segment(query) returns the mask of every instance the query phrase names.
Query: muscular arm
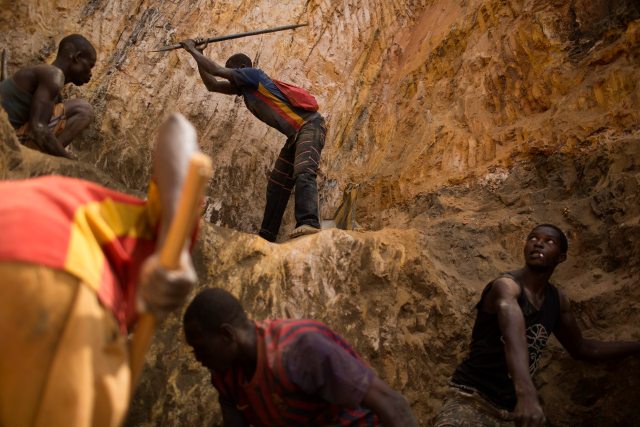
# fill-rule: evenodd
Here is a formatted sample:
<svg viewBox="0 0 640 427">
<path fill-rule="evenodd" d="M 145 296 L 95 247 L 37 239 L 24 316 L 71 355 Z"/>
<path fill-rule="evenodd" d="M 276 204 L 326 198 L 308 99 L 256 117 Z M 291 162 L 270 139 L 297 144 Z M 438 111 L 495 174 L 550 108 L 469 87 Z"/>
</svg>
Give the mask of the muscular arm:
<svg viewBox="0 0 640 427">
<path fill-rule="evenodd" d="M 187 173 L 191 157 L 198 152 L 197 137 L 195 129 L 184 116 L 174 113 L 159 127 L 153 159 L 153 172 L 158 188 L 162 209 L 162 222 L 157 246 L 161 246 L 176 209 Z"/>
<path fill-rule="evenodd" d="M 29 123 L 30 136 L 32 137 L 36 145 L 48 154 L 70 158 L 72 157 L 49 129 L 48 126 L 55 102 L 64 84 L 64 76 L 61 70 L 52 66 L 47 66 L 43 67 L 38 67 L 35 71 L 35 76 L 38 82 L 32 100 Z"/>
<path fill-rule="evenodd" d="M 529 357 L 525 331 L 525 323 L 522 311 L 517 301 L 521 291 L 519 287 L 513 280 L 506 278 L 500 278 L 494 282 L 485 302 L 487 311 L 497 314 L 499 326 L 505 342 L 505 354 L 507 366 L 515 388 L 517 402 L 514 412 L 518 426 L 533 426 L 544 425 L 544 414 L 540 405 L 535 387 L 529 371 Z"/>
<path fill-rule="evenodd" d="M 148 308 L 159 314 L 172 311 L 183 303 L 188 294 L 195 284 L 197 278 L 188 249 L 188 243 L 184 242 L 180 255 L 180 269 L 176 271 L 168 271 L 160 267 L 159 258 L 159 252 L 167 235 L 171 222 L 175 215 L 181 192 L 186 177 L 190 159 L 198 150 L 195 128 L 181 115 L 173 113 L 163 124 L 159 129 L 153 159 L 153 172 L 157 186 L 161 205 L 161 220 L 157 243 L 157 252 L 152 256 L 146 259 L 142 268 L 140 289 L 142 298 L 146 303 Z"/>
<path fill-rule="evenodd" d="M 559 341 L 574 359 L 593 361 L 607 361 L 622 358 L 627 356 L 640 354 L 640 342 L 630 342 L 616 341 L 608 342 L 585 339 L 582 335 L 581 331 L 571 310 L 570 301 L 564 294 L 560 293 L 561 316 L 557 327 L 554 332 Z"/>
<path fill-rule="evenodd" d="M 238 95 L 239 93 L 238 89 L 232 81 L 233 70 L 223 67 L 219 65 L 202 54 L 202 52 L 196 49 L 192 42 L 186 41 L 181 43 L 186 51 L 189 52 L 196 61 L 199 73 L 203 82 L 209 91 L 233 95 Z M 220 81 L 215 78 L 217 76 L 225 79 L 229 81 Z"/>
<path fill-rule="evenodd" d="M 373 379 L 369 388 L 362 401 L 362 405 L 372 410 L 380 419 L 383 426 L 388 427 L 417 427 L 418 425 L 416 420 L 412 413 L 408 403 L 402 395 L 394 390 L 376 376 Z"/>
</svg>

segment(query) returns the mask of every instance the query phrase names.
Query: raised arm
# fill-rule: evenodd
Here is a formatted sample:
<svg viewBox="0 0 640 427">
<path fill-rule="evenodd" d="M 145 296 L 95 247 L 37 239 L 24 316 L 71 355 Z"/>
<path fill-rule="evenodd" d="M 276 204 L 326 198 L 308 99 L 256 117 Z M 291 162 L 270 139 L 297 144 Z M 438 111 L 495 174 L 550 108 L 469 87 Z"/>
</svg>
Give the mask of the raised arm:
<svg viewBox="0 0 640 427">
<path fill-rule="evenodd" d="M 42 151 L 55 156 L 73 158 L 73 156 L 65 150 L 63 146 L 50 130 L 48 126 L 55 102 L 64 84 L 64 73 L 59 69 L 52 66 L 43 66 L 35 68 L 35 76 L 38 83 L 32 98 L 29 123 L 29 129 L 30 135 L 34 142 Z"/>
<path fill-rule="evenodd" d="M 517 426 L 543 426 L 545 418 L 539 399 L 529 371 L 529 356 L 525 330 L 525 323 L 523 313 L 517 301 L 521 291 L 519 286 L 513 280 L 506 278 L 502 278 L 495 280 L 485 300 L 485 307 L 489 312 L 496 313 L 500 329 L 505 341 L 505 354 L 507 366 L 514 385 L 517 401 L 514 413 Z"/>
<path fill-rule="evenodd" d="M 618 341 L 607 342 L 603 341 L 585 339 L 582 335 L 581 331 L 572 312 L 569 299 L 564 294 L 560 293 L 561 316 L 557 327 L 554 333 L 562 345 L 574 359 L 593 361 L 607 361 L 622 358 L 627 356 L 640 354 L 640 342 Z"/>
<path fill-rule="evenodd" d="M 180 43 L 185 50 L 190 53 L 197 63 L 199 73 L 203 82 L 209 91 L 233 95 L 237 95 L 241 93 L 232 81 L 233 70 L 221 66 L 215 62 L 203 55 L 202 51 L 195 48 L 195 40 L 187 39 Z M 225 79 L 228 81 L 220 81 L 215 78 L 217 76 Z"/>
<path fill-rule="evenodd" d="M 159 251 L 167 235 L 170 224 L 174 217 L 186 176 L 191 156 L 198 151 L 195 128 L 181 115 L 173 113 L 163 124 L 158 131 L 153 159 L 153 173 L 158 190 L 161 207 L 161 220 L 156 246 Z M 160 314 L 172 311 L 181 305 L 194 285 L 197 279 L 186 241 L 180 255 L 181 269 L 176 271 L 166 271 L 160 266 L 158 251 L 146 260 L 142 269 L 141 288 L 142 296 L 148 307 L 154 312 Z"/>
<path fill-rule="evenodd" d="M 374 376 L 370 386 L 362 401 L 362 405 L 371 409 L 380 419 L 383 426 L 388 427 L 417 427 L 418 425 L 407 401 L 402 395 L 394 390 L 376 376 Z"/>
<path fill-rule="evenodd" d="M 174 113 L 159 127 L 153 159 L 153 173 L 159 192 L 162 209 L 162 225 L 159 237 L 158 247 L 160 246 L 174 215 L 185 179 L 191 157 L 198 152 L 197 138 L 195 129 L 183 115 Z"/>
</svg>

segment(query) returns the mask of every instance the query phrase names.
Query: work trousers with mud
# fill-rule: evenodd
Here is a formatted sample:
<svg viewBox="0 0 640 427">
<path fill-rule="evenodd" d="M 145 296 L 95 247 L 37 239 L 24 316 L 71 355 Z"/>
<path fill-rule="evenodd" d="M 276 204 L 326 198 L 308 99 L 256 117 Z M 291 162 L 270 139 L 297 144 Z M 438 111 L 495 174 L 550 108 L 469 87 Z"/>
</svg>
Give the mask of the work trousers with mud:
<svg viewBox="0 0 640 427">
<path fill-rule="evenodd" d="M 433 427 L 515 427 L 514 417 L 512 413 L 504 409 L 498 407 L 484 398 L 476 390 L 463 390 L 456 387 L 450 387 L 447 397 L 443 406 L 433 423 Z"/>
<path fill-rule="evenodd" d="M 0 262 L 0 427 L 120 427 L 127 410 L 130 394 L 130 371 L 126 338 L 121 332 L 113 315 L 100 304 L 95 291 L 75 277 L 63 271 L 33 264 L 13 262 Z"/>
<path fill-rule="evenodd" d="M 275 241 L 279 230 L 286 207 L 292 191 L 295 186 L 295 211 L 296 227 L 306 224 L 320 229 L 318 193 L 316 178 L 322 150 L 324 146 L 326 134 L 325 120 L 320 117 L 304 124 L 296 134 L 288 138 L 277 159 L 274 168 L 271 172 L 267 186 L 266 203 L 261 229 L 259 235 L 269 241 Z"/>
</svg>

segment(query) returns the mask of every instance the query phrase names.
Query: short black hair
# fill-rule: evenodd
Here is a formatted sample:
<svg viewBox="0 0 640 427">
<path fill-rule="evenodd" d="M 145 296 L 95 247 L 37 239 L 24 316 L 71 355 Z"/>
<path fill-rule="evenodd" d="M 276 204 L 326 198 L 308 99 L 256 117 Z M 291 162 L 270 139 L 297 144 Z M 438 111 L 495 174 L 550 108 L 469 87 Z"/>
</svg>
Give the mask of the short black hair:
<svg viewBox="0 0 640 427">
<path fill-rule="evenodd" d="M 69 52 L 72 53 L 76 51 L 81 51 L 82 53 L 91 54 L 95 57 L 96 55 L 96 50 L 88 39 L 83 36 L 79 34 L 72 34 L 65 37 L 60 41 L 58 49 L 58 55 Z"/>
<path fill-rule="evenodd" d="M 248 68 L 252 67 L 252 62 L 250 58 L 246 55 L 242 53 L 237 53 L 228 58 L 225 64 L 225 68 Z"/>
<path fill-rule="evenodd" d="M 563 253 L 567 254 L 568 250 L 568 240 L 565 234 L 559 227 L 552 224 L 549 224 L 545 223 L 543 224 L 539 224 L 532 228 L 531 232 L 539 228 L 546 227 L 553 229 L 556 231 L 559 237 L 560 241 L 560 247 Z"/>
<path fill-rule="evenodd" d="M 209 288 L 198 293 L 188 306 L 183 317 L 183 322 L 185 333 L 189 341 L 189 334 L 196 331 L 188 330 L 193 326 L 197 326 L 198 331 L 212 334 L 216 334 L 224 323 L 236 324 L 247 320 L 246 314 L 239 300 L 230 293 L 223 289 L 219 288 Z"/>
</svg>

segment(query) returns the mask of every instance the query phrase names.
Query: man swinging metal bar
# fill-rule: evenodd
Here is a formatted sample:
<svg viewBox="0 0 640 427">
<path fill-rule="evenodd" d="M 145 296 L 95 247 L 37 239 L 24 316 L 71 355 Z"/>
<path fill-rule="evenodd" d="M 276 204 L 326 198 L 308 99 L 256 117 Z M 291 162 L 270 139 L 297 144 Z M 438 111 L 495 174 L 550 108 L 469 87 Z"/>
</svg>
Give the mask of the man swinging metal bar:
<svg viewBox="0 0 640 427">
<path fill-rule="evenodd" d="M 296 28 L 309 25 L 306 23 L 302 24 L 297 24 L 277 27 L 268 29 L 246 32 L 234 34 L 223 36 L 213 37 L 205 39 L 197 39 L 198 43 L 195 45 L 198 46 L 205 45 L 209 43 L 222 41 L 239 38 L 274 32 L 282 31 Z M 182 48 L 182 44 L 176 44 L 167 46 L 151 51 L 152 52 L 161 52 L 173 50 Z"/>
<path fill-rule="evenodd" d="M 202 54 L 207 44 L 200 40 L 186 39 L 179 44 L 195 59 L 202 82 L 209 91 L 234 96 L 242 96 L 247 109 L 258 119 L 283 134 L 287 138 L 270 175 L 267 185 L 265 209 L 259 235 L 270 242 L 276 242 L 283 216 L 291 194 L 295 188 L 295 211 L 296 227 L 288 236 L 293 238 L 316 233 L 320 231 L 318 190 L 316 181 L 321 152 L 324 146 L 326 133 L 325 120 L 318 110 L 318 105 L 315 97 L 302 88 L 273 79 L 263 71 L 254 67 L 251 60 L 247 55 L 240 53 L 231 56 L 223 66 Z"/>
</svg>

